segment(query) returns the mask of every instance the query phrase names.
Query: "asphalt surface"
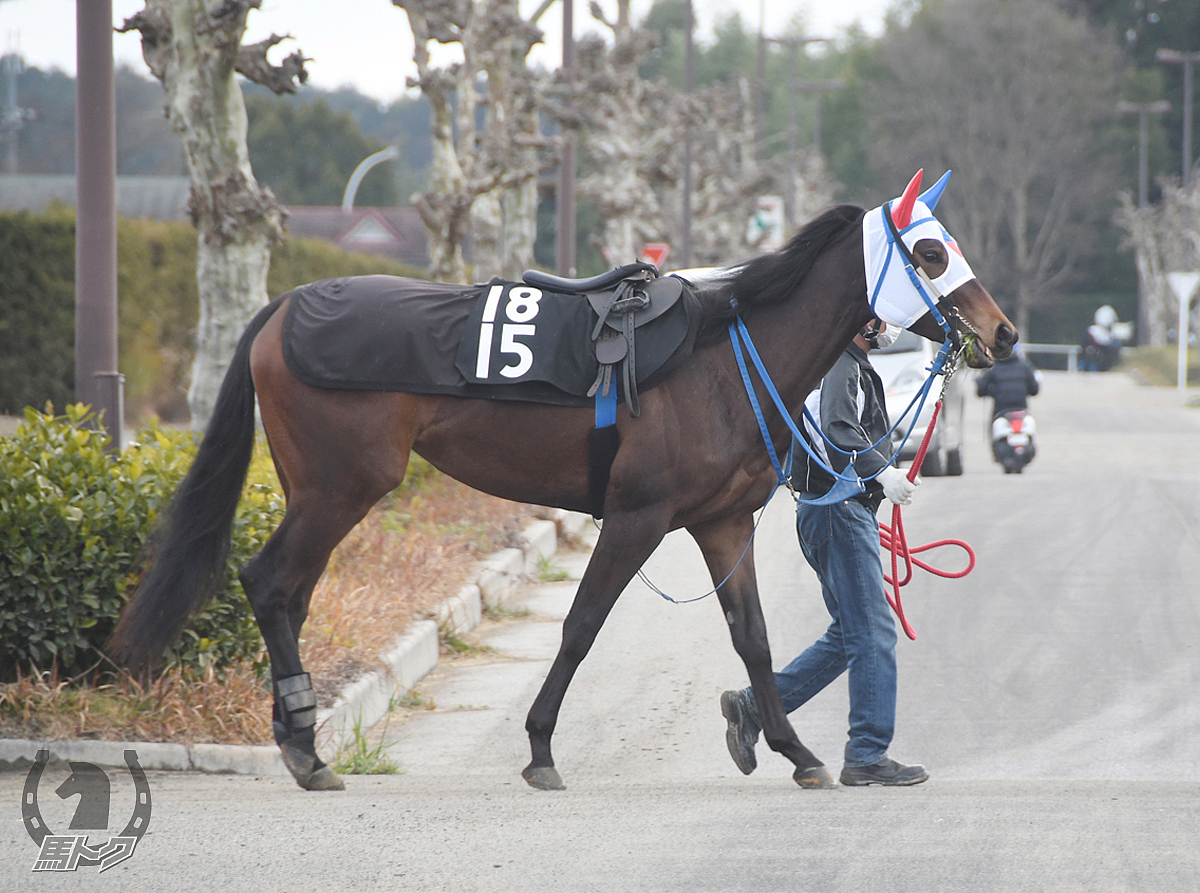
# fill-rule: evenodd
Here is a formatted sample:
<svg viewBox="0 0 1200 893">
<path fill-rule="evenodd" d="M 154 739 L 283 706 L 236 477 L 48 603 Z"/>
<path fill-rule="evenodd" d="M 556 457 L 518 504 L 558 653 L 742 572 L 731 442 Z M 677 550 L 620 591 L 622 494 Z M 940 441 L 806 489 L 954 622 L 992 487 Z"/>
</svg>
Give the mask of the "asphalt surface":
<svg viewBox="0 0 1200 893">
<path fill-rule="evenodd" d="M 523 719 L 553 657 L 573 583 L 541 584 L 526 591 L 532 618 L 479 629 L 496 653 L 440 667 L 417 688 L 436 708 L 394 713 L 379 735 L 405 774 L 348 778 L 345 793 L 310 794 L 283 780 L 151 772 L 154 809 L 148 832 L 131 859 L 107 871 L 30 872 L 37 850 L 20 824 L 21 774 L 0 778 L 0 890 L 73 889 L 171 890 L 726 891 L 1192 891 L 1200 888 L 1200 610 L 1196 601 L 1200 559 L 1200 409 L 1185 408 L 1174 390 L 1139 388 L 1123 376 L 1050 374 L 1032 407 L 1039 424 L 1039 455 L 1023 476 L 1004 476 L 986 452 L 982 403 L 968 405 L 965 475 L 925 481 L 903 519 L 911 542 L 961 536 L 978 550 L 978 568 L 963 581 L 919 577 L 904 599 L 920 638 L 899 643 L 900 697 L 894 757 L 926 764 L 933 778 L 915 788 L 802 791 L 790 781 L 791 764 L 760 747 L 758 772 L 744 778 L 727 758 L 718 695 L 745 680 L 714 599 L 673 606 L 636 581 L 622 597 L 568 693 L 553 743 L 566 792 L 533 792 L 518 776 L 529 757 Z M 826 622 L 817 586 L 796 545 L 785 494 L 769 506 L 756 541 L 758 575 L 778 666 L 818 635 Z M 837 772 L 845 736 L 846 688 L 841 679 L 791 717 L 802 739 Z M 685 534 L 670 536 L 647 564 L 648 577 L 678 599 L 700 595 L 709 587 L 697 551 Z M 44 819 L 63 834 L 75 803 L 53 795 L 64 771 L 48 772 L 39 789 Z M 123 826 L 132 803 L 129 780 L 113 773 L 111 830 Z M 587 556 L 579 552 L 555 560 L 577 576 Z M 962 558 L 947 553 L 940 561 L 959 568 Z"/>
</svg>

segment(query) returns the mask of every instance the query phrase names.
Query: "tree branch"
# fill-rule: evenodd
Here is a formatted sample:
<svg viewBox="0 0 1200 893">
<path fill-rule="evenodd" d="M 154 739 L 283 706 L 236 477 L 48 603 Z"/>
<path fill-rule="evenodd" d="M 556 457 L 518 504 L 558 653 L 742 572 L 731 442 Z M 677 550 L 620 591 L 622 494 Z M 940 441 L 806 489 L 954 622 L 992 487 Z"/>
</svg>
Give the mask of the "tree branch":
<svg viewBox="0 0 1200 893">
<path fill-rule="evenodd" d="M 253 82 L 267 87 L 278 95 L 285 93 L 296 93 L 299 86 L 307 81 L 308 74 L 305 68 L 305 63 L 312 60 L 303 56 L 299 50 L 291 54 L 278 66 L 272 65 L 267 58 L 268 50 L 285 40 L 291 39 L 291 35 L 279 36 L 273 34 L 268 38 L 257 43 L 240 47 L 236 61 L 235 70 Z"/>
</svg>

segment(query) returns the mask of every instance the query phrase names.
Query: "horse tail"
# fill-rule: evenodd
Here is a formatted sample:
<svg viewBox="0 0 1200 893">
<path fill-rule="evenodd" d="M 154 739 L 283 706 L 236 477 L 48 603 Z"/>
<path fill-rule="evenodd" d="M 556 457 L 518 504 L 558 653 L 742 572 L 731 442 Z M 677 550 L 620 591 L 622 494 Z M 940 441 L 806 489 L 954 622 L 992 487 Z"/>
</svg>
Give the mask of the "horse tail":
<svg viewBox="0 0 1200 893">
<path fill-rule="evenodd" d="M 146 669 L 157 660 L 222 581 L 230 545 L 232 523 L 252 456 L 255 434 L 255 392 L 250 366 L 250 352 L 255 338 L 278 308 L 278 299 L 257 313 L 241 336 L 218 393 L 214 411 L 189 472 L 176 491 L 152 541 L 149 565 L 124 609 L 109 642 L 110 655 L 120 664 Z"/>
</svg>

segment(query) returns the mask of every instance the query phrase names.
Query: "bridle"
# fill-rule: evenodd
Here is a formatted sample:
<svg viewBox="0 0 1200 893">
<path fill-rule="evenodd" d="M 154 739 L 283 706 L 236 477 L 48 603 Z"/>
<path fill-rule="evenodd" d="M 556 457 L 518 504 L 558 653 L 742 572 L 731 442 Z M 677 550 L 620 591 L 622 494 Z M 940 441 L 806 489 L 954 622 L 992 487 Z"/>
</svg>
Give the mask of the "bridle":
<svg viewBox="0 0 1200 893">
<path fill-rule="evenodd" d="M 957 309 L 941 291 L 918 263 L 913 253 L 904 242 L 891 214 L 889 203 L 885 202 L 881 207 L 882 215 L 888 229 L 889 243 L 897 247 L 905 262 L 905 269 L 912 284 L 928 308 L 934 319 L 942 328 L 948 339 L 954 339 L 954 329 L 937 306 L 939 302 L 946 302 L 951 308 L 950 314 L 957 320 L 966 323 Z M 875 311 L 873 298 L 871 310 Z M 967 323 L 968 328 L 974 329 Z"/>
</svg>

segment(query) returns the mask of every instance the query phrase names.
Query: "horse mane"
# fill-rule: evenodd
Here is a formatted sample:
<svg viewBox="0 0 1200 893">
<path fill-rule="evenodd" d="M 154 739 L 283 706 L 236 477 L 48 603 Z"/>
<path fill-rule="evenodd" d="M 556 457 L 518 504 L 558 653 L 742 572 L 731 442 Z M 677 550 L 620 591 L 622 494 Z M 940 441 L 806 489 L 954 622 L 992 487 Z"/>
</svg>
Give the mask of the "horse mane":
<svg viewBox="0 0 1200 893">
<path fill-rule="evenodd" d="M 729 322 L 747 308 L 781 303 L 795 294 L 818 257 L 830 246 L 856 230 L 866 212 L 860 206 L 841 204 L 828 209 L 809 222 L 780 250 L 744 261 L 725 270 L 721 275 L 697 288 L 695 292 L 701 307 L 701 323 L 696 343 L 709 343 L 724 334 Z"/>
</svg>

